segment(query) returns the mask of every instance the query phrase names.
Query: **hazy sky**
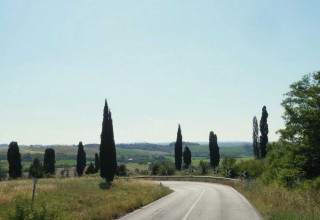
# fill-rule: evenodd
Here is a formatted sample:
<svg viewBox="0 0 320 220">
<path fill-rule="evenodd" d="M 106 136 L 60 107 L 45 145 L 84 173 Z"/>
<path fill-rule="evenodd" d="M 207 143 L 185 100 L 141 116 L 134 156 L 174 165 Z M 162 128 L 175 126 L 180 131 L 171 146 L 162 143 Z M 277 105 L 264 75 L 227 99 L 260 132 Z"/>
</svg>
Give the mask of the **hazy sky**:
<svg viewBox="0 0 320 220">
<path fill-rule="evenodd" d="M 116 142 L 160 142 L 175 141 L 178 123 L 181 124 L 183 139 L 187 141 L 207 141 L 211 130 L 218 134 L 218 141 L 251 141 L 252 131 L 252 119 L 255 114 L 260 121 L 262 105 L 267 105 L 270 140 L 277 140 L 275 132 L 283 126 L 281 101 L 290 84 L 300 79 L 305 74 L 319 70 L 320 54 L 320 1 L 274 1 L 240 0 L 236 1 L 214 0 L 152 0 L 50 1 L 0 1 L 0 143 L 8 143 L 14 140 L 21 144 L 56 144 L 99 143 L 101 130 L 104 101 L 106 97 L 112 112 Z"/>
</svg>

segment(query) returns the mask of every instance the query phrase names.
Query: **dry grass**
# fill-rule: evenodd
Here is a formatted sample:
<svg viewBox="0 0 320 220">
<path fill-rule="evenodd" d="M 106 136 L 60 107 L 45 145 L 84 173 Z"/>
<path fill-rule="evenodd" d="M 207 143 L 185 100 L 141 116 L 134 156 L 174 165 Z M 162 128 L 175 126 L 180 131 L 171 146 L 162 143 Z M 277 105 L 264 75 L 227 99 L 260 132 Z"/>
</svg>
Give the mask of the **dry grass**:
<svg viewBox="0 0 320 220">
<path fill-rule="evenodd" d="M 62 219 L 113 219 L 121 216 L 133 210 L 145 205 L 170 193 L 170 189 L 156 185 L 151 182 L 139 180 L 127 180 L 123 179 L 115 180 L 109 189 L 102 178 L 95 177 L 82 178 L 46 179 L 41 179 L 37 186 L 36 201 L 35 206 L 40 206 L 44 202 L 48 204 L 53 208 L 58 211 Z M 0 219 L 6 219 L 9 213 L 14 213 L 15 199 L 22 197 L 31 198 L 32 192 L 32 180 L 18 180 L 13 181 L 0 182 Z"/>
</svg>

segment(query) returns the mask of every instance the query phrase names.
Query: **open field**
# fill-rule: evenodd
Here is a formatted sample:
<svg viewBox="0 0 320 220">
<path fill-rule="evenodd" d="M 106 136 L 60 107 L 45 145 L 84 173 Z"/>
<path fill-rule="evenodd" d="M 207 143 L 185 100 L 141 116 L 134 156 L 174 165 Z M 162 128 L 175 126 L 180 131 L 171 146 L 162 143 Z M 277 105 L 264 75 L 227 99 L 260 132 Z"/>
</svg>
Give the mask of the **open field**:
<svg viewBox="0 0 320 220">
<path fill-rule="evenodd" d="M 147 181 L 118 179 L 114 181 L 112 186 L 108 189 L 104 180 L 98 177 L 82 177 L 84 178 L 40 179 L 37 187 L 35 203 L 35 209 L 41 209 L 45 204 L 48 210 L 52 210 L 58 214 L 61 219 L 114 219 L 164 196 L 170 193 L 170 190 L 166 188 Z M 8 215 L 15 212 L 15 204 L 17 200 L 26 201 L 26 204 L 21 205 L 26 209 L 30 209 L 30 202 L 32 193 L 33 181 L 30 179 L 28 180 L 4 181 L 0 183 L 0 219 L 8 219 Z"/>
</svg>

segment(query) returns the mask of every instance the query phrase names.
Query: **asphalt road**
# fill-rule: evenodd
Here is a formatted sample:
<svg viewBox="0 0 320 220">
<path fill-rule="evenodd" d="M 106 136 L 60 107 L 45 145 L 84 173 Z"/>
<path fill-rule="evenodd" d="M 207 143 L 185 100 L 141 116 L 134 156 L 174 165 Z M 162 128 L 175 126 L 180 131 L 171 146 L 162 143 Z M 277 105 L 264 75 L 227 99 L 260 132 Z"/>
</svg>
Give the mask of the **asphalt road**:
<svg viewBox="0 0 320 220">
<path fill-rule="evenodd" d="M 196 182 L 170 181 L 162 181 L 162 185 L 167 186 L 173 190 L 173 193 L 138 210 L 123 217 L 122 220 L 152 220 L 150 219 L 159 220 L 202 220 L 206 219 L 215 220 L 213 219 L 222 220 L 240 220 L 263 219 L 254 208 L 243 196 L 231 187 L 219 184 Z"/>
</svg>

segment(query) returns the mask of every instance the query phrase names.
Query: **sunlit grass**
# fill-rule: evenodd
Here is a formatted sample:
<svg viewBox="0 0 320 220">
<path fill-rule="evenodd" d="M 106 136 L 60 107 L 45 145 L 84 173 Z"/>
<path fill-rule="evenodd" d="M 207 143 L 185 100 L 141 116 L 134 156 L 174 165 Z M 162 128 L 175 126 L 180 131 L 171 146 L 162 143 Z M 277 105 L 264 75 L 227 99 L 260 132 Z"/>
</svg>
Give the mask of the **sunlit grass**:
<svg viewBox="0 0 320 220">
<path fill-rule="evenodd" d="M 114 219 L 164 196 L 170 193 L 169 189 L 155 184 L 151 182 L 138 180 L 119 179 L 115 180 L 110 188 L 107 187 L 104 180 L 98 177 L 81 177 L 83 178 L 44 179 L 40 179 L 37 186 L 35 207 L 40 206 L 45 202 L 58 211 L 62 219 Z M 31 199 L 33 184 L 32 180 L 17 180 L 15 181 L 6 181 L 0 182 L 0 219 L 7 219 L 8 214 L 14 212 L 15 204 L 15 199 L 22 197 Z"/>
</svg>

